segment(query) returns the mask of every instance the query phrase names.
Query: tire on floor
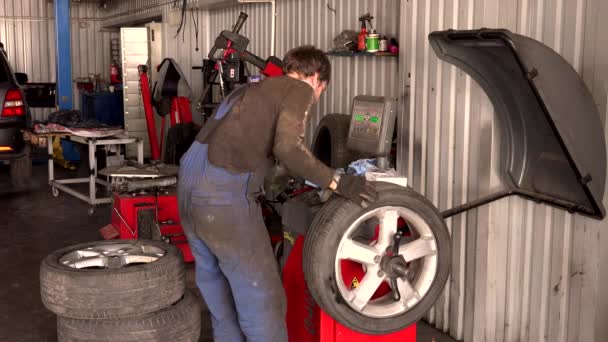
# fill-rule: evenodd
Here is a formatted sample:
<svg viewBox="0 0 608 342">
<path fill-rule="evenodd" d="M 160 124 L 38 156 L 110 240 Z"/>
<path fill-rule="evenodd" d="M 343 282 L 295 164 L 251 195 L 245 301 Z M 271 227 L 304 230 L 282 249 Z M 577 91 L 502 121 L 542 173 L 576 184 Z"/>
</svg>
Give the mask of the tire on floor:
<svg viewBox="0 0 608 342">
<path fill-rule="evenodd" d="M 182 298 L 175 303 L 159 311 L 139 316 L 126 318 L 101 320 L 76 319 L 57 316 L 57 330 L 59 342 L 136 342 L 140 341 L 155 342 L 163 342 L 167 341 L 178 342 L 198 342 L 201 328 L 201 309 L 199 301 L 188 289 Z"/>
<path fill-rule="evenodd" d="M 58 250 L 47 256 L 42 262 L 40 268 L 41 299 L 46 308 L 60 316 L 84 319 L 105 319 L 126 317 L 146 314 L 170 306 L 181 298 L 185 289 L 185 274 L 184 265 L 179 251 L 175 246 L 158 241 L 144 240 L 110 240 L 74 245 Z M 118 248 L 132 252 L 122 257 L 117 257 L 108 262 L 109 267 L 99 267 L 100 257 L 95 258 L 99 251 L 114 250 L 113 254 L 119 253 Z M 76 260 L 73 265 L 81 268 L 67 266 L 70 260 Z M 125 260 L 126 265 L 120 266 L 120 260 Z"/>
</svg>

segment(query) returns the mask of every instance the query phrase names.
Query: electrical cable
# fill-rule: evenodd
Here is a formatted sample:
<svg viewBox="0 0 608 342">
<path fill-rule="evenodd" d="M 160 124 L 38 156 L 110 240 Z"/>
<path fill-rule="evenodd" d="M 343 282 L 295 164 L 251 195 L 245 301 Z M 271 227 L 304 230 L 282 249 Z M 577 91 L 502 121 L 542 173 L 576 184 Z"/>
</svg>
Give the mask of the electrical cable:
<svg viewBox="0 0 608 342">
<path fill-rule="evenodd" d="M 192 19 L 193 24 L 195 33 L 195 51 L 199 51 L 198 39 L 199 35 L 199 19 L 195 19 L 195 15 L 193 10 L 191 13 Z M 198 17 L 198 12 L 197 15 Z"/>
<path fill-rule="evenodd" d="M 175 38 L 177 38 L 184 27 L 184 26 L 186 19 L 187 0 L 183 0 L 182 5 L 181 21 L 179 26 L 174 37 Z M 175 7 L 179 6 L 177 4 L 179 0 L 175 0 L 174 3 L 174 7 Z M 183 33 L 183 41 L 184 39 L 185 33 Z"/>
</svg>

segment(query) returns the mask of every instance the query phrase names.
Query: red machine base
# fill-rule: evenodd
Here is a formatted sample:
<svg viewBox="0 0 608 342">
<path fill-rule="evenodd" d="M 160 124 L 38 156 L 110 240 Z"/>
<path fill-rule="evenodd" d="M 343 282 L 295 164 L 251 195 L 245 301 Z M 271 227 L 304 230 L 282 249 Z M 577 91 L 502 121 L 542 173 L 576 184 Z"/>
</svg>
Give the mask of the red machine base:
<svg viewBox="0 0 608 342">
<path fill-rule="evenodd" d="M 283 275 L 283 283 L 287 298 L 287 325 L 290 342 L 397 342 L 416 342 L 416 325 L 414 324 L 401 331 L 385 335 L 368 335 L 353 331 L 343 326 L 321 310 L 312 297 L 307 288 L 302 268 L 303 237 L 298 237 L 285 265 Z"/>
<path fill-rule="evenodd" d="M 114 194 L 114 205 L 111 222 L 112 226 L 118 231 L 120 239 L 135 239 L 155 236 L 170 242 L 181 250 L 185 262 L 193 262 L 194 259 L 181 225 L 178 210 L 177 198 L 176 194 L 153 195 L 147 194 L 142 195 Z M 160 230 L 160 234 L 156 231 L 156 219 L 159 224 Z"/>
<path fill-rule="evenodd" d="M 287 325 L 290 342 L 396 342 L 416 342 L 416 328 L 415 324 L 401 331 L 385 335 L 368 335 L 353 331 L 340 324 L 323 311 L 315 302 L 307 288 L 302 267 L 302 257 L 304 238 L 300 236 L 296 241 L 283 270 L 283 283 L 287 298 Z M 120 239 L 139 239 L 142 235 L 150 234 L 150 227 L 145 218 L 146 215 L 158 218 L 161 238 L 169 241 L 181 250 L 185 262 L 193 262 L 194 259 L 181 226 L 178 212 L 177 197 L 174 193 L 156 196 L 147 194 L 141 195 L 114 194 L 114 207 L 112 213 L 112 226 L 118 233 Z M 360 270 L 354 265 L 350 267 L 342 267 L 348 272 L 342 275 L 346 278 L 360 277 Z"/>
</svg>

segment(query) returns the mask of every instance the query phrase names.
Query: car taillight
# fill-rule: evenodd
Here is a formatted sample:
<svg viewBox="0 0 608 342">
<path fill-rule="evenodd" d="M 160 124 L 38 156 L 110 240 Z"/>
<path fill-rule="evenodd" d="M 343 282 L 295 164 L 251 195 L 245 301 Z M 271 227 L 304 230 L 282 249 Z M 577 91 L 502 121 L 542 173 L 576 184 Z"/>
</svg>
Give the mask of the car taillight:
<svg viewBox="0 0 608 342">
<path fill-rule="evenodd" d="M 9 89 L 6 94 L 1 116 L 6 117 L 23 116 L 25 113 L 25 108 L 22 94 L 20 90 L 16 89 Z"/>
</svg>

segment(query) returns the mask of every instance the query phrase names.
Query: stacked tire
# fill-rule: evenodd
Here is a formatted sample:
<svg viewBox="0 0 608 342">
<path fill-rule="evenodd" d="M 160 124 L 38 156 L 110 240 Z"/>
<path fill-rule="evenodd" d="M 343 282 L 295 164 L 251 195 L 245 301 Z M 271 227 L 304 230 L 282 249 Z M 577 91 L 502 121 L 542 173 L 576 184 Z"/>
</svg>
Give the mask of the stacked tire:
<svg viewBox="0 0 608 342">
<path fill-rule="evenodd" d="M 171 342 L 198 342 L 201 325 L 201 309 L 199 301 L 186 287 L 184 266 L 179 250 L 174 246 L 159 241 L 143 240 L 112 240 L 75 245 L 58 250 L 49 255 L 42 261 L 40 269 L 41 298 L 45 307 L 57 315 L 57 332 L 59 341 L 73 342 L 88 341 L 104 342 L 108 341 L 129 342 L 134 341 Z"/>
</svg>

